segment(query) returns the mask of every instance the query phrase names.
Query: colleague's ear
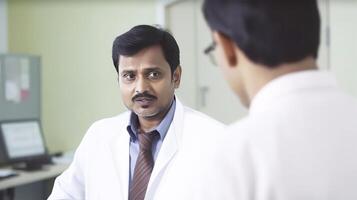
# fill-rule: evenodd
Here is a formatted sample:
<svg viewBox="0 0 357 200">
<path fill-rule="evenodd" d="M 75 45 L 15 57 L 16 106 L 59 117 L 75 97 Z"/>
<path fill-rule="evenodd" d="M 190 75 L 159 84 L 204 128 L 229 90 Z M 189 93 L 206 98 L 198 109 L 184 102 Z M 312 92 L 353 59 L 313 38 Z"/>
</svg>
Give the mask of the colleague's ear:
<svg viewBox="0 0 357 200">
<path fill-rule="evenodd" d="M 213 31 L 213 37 L 216 43 L 218 48 L 221 48 L 222 52 L 221 55 L 226 63 L 227 63 L 229 67 L 233 67 L 237 65 L 238 57 L 237 59 L 236 51 L 236 47 L 235 42 L 228 37 L 221 33 L 216 31 Z"/>
<path fill-rule="evenodd" d="M 180 65 L 178 65 L 173 74 L 173 81 L 176 89 L 179 88 L 180 84 L 182 69 Z"/>
</svg>

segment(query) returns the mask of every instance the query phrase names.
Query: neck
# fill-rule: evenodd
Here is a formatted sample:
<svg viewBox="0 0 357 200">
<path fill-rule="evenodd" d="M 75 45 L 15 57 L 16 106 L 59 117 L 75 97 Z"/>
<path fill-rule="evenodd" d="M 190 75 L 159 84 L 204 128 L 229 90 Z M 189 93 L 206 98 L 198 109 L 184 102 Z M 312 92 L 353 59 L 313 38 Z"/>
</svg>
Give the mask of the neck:
<svg viewBox="0 0 357 200">
<path fill-rule="evenodd" d="M 159 125 L 163 118 L 158 118 L 154 119 L 142 117 L 139 117 L 138 120 L 139 120 L 140 128 L 144 133 L 149 132 L 153 130 L 153 129 Z"/>
<path fill-rule="evenodd" d="M 312 70 L 318 70 L 317 65 L 315 59 L 312 57 L 308 57 L 298 62 L 279 65 L 272 69 L 268 68 L 265 66 L 251 65 L 249 70 L 248 74 L 250 74 L 247 79 L 246 89 L 250 103 L 257 93 L 267 84 L 271 81 L 281 76 L 292 73 L 301 71 Z"/>
</svg>

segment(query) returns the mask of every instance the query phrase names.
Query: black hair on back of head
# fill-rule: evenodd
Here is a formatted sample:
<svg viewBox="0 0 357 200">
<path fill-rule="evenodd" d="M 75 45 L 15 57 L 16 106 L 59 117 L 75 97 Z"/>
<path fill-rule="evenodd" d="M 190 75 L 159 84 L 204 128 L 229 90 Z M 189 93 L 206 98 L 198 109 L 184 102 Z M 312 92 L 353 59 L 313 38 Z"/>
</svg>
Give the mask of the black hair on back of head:
<svg viewBox="0 0 357 200">
<path fill-rule="evenodd" d="M 203 7 L 203 12 L 206 20 L 211 29 L 221 33 L 234 41 L 237 46 L 245 53 L 248 58 L 254 62 L 262 64 L 270 68 L 272 68 L 284 63 L 295 62 L 310 56 L 317 58 L 320 39 L 320 18 L 316 0 L 205 0 Z"/>
</svg>

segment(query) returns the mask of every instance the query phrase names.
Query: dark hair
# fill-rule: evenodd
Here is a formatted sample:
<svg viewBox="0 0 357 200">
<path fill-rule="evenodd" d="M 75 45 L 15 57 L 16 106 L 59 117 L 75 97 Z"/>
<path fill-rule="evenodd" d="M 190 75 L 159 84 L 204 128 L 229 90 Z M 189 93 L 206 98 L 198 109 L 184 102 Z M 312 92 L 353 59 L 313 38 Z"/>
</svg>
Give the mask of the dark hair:
<svg viewBox="0 0 357 200">
<path fill-rule="evenodd" d="M 254 62 L 262 64 L 272 68 L 280 64 L 298 61 L 308 56 L 312 56 L 317 59 L 320 37 L 320 18 L 316 0 L 205 0 L 203 7 L 204 15 L 211 29 L 219 32 L 233 40 L 240 49 Z"/>
<path fill-rule="evenodd" d="M 180 54 L 178 45 L 176 41 L 172 35 L 167 31 L 152 26 L 146 25 L 139 25 L 134 27 L 125 33 L 119 36 L 114 40 L 112 50 L 112 57 L 113 63 L 117 72 L 118 72 L 119 58 L 120 55 L 129 56 L 135 55 L 137 53 L 141 50 L 150 46 L 156 45 L 160 45 L 163 51 L 164 56 L 166 60 L 170 66 L 172 74 L 180 63 L 179 53 Z"/>
</svg>

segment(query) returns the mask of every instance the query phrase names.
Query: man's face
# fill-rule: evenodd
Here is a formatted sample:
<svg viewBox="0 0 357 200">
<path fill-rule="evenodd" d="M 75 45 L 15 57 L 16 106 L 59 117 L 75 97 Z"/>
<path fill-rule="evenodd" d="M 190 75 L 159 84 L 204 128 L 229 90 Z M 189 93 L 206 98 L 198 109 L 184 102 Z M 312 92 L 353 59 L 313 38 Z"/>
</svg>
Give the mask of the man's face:
<svg viewBox="0 0 357 200">
<path fill-rule="evenodd" d="M 124 104 L 130 110 L 142 118 L 149 119 L 159 119 L 163 118 L 171 103 L 174 97 L 174 92 L 179 86 L 181 74 L 181 68 L 177 67 L 172 77 L 170 67 L 163 55 L 162 49 L 158 44 L 144 49 L 132 56 L 124 56 L 120 55 L 118 81 L 119 79 L 121 93 Z"/>
</svg>

